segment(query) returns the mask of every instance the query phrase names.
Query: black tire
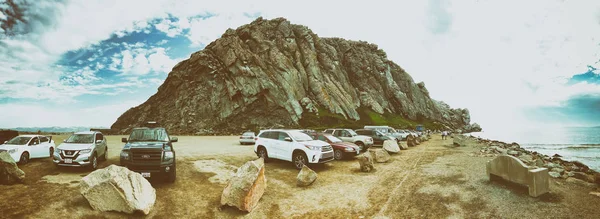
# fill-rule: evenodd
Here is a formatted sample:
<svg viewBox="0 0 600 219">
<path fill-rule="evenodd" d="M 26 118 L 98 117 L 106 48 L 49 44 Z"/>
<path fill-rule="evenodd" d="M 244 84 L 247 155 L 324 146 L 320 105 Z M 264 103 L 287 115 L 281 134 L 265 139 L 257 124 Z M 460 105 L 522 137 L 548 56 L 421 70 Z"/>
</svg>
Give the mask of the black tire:
<svg viewBox="0 0 600 219">
<path fill-rule="evenodd" d="M 302 169 L 304 165 L 308 165 L 308 160 L 306 156 L 303 152 L 297 152 L 293 154 L 293 155 L 292 161 L 297 170 L 298 169 Z"/>
<path fill-rule="evenodd" d="M 94 153 L 90 158 L 90 163 L 89 168 L 92 170 L 96 170 L 98 165 L 98 161 L 96 153 Z"/>
<path fill-rule="evenodd" d="M 340 150 L 334 150 L 334 159 L 337 160 L 342 160 L 344 157 L 344 152 Z"/>
<path fill-rule="evenodd" d="M 50 156 L 48 157 L 52 158 L 53 157 L 54 149 L 53 147 L 50 147 L 49 152 L 49 153 Z"/>
<path fill-rule="evenodd" d="M 267 150 L 263 147 L 260 147 L 257 149 L 257 153 L 259 158 L 262 157 L 266 163 L 268 160 L 268 154 Z"/>
<path fill-rule="evenodd" d="M 24 154 L 23 152 L 20 158 L 19 163 L 20 164 L 26 164 L 30 161 L 29 160 L 30 157 L 28 152 L 24 152 Z"/>
<path fill-rule="evenodd" d="M 361 151 L 365 151 L 366 150 L 365 146 L 363 142 L 355 142 L 355 144 L 359 147 Z"/>
<path fill-rule="evenodd" d="M 165 174 L 165 179 L 164 177 L 165 182 L 170 183 L 174 183 L 176 180 L 176 165 L 173 165 L 173 167 L 171 171 L 166 173 Z"/>
<path fill-rule="evenodd" d="M 106 148 L 103 155 L 101 159 L 102 161 L 106 161 L 108 158 L 108 148 Z"/>
</svg>

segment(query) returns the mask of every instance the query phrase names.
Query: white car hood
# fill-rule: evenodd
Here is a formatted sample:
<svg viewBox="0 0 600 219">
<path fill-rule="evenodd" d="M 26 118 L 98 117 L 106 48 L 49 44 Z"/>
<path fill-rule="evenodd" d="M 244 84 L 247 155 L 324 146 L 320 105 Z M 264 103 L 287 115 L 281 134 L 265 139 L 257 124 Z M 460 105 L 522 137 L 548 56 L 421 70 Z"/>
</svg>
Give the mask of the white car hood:
<svg viewBox="0 0 600 219">
<path fill-rule="evenodd" d="M 7 151 L 18 148 L 19 147 L 23 145 L 11 145 L 3 144 L 5 145 L 0 145 L 0 149 L 3 150 L 7 150 Z"/>
<path fill-rule="evenodd" d="M 56 148 L 63 150 L 80 150 L 87 149 L 93 146 L 93 144 L 91 143 L 82 144 L 78 143 L 62 143 Z"/>
<path fill-rule="evenodd" d="M 313 140 L 311 141 L 299 142 L 299 143 L 309 146 L 318 146 L 320 147 L 329 145 L 328 143 L 320 140 Z"/>
</svg>

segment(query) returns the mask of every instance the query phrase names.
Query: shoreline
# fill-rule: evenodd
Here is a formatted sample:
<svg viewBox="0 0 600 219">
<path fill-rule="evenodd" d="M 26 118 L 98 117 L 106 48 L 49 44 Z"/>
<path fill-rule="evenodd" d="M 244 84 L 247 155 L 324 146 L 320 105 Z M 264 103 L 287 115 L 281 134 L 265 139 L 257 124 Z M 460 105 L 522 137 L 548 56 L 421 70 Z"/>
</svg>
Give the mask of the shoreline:
<svg viewBox="0 0 600 219">
<path fill-rule="evenodd" d="M 473 136 L 471 133 L 459 134 L 459 135 L 471 140 L 473 140 L 482 145 L 481 150 L 473 154 L 474 156 L 485 157 L 494 157 L 501 154 L 514 156 L 522 161 L 529 166 L 534 166 L 544 168 L 548 168 L 550 176 L 553 178 L 560 178 L 564 179 L 573 178 L 579 179 L 590 183 L 594 183 L 600 185 L 600 172 L 591 168 L 587 165 L 577 160 L 572 161 L 563 159 L 563 156 L 557 153 L 552 156 L 547 155 L 534 151 L 528 150 L 528 148 L 524 148 L 516 142 L 509 143 L 498 140 L 494 140 Z M 457 138 L 457 136 L 453 136 L 453 140 Z"/>
</svg>

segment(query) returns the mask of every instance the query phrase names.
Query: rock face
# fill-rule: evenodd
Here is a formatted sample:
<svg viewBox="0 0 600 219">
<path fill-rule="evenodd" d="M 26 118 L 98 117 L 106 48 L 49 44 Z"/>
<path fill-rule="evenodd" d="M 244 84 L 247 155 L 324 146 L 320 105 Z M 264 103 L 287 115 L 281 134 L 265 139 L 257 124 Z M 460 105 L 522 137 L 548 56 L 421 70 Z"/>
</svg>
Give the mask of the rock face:
<svg viewBox="0 0 600 219">
<path fill-rule="evenodd" d="M 93 209 L 101 211 L 115 211 L 127 213 L 133 213 L 139 211 L 147 215 L 150 211 L 155 203 L 156 195 L 155 190 L 149 182 L 138 173 L 132 172 L 126 168 L 114 165 L 111 165 L 103 169 L 99 169 L 82 178 L 80 182 L 80 193 L 86 198 Z"/>
<path fill-rule="evenodd" d="M 393 153 L 398 153 L 400 152 L 400 148 L 397 141 L 389 140 L 385 140 L 383 144 L 383 149 L 388 152 Z"/>
<path fill-rule="evenodd" d="M 390 156 L 388 152 L 386 150 L 380 149 L 371 149 L 370 152 L 376 163 L 384 163 L 389 161 L 390 160 Z"/>
<path fill-rule="evenodd" d="M 374 168 L 374 162 L 370 152 L 366 153 L 364 153 L 360 156 L 357 157 L 358 163 L 359 161 L 361 171 L 364 172 L 369 172 L 373 170 Z"/>
<path fill-rule="evenodd" d="M 415 83 L 410 75 L 399 66 L 388 59 L 386 53 L 376 45 L 361 41 L 352 41 L 339 38 L 321 38 L 307 27 L 293 24 L 282 18 L 267 20 L 260 18 L 235 30 L 229 29 L 219 38 L 174 67 L 156 93 L 144 103 L 125 112 L 110 128 L 124 134 L 134 127 L 150 120 L 157 120 L 173 133 L 205 134 L 210 133 L 237 133 L 252 127 L 269 127 L 278 126 L 295 127 L 306 126 L 310 117 L 326 113 L 351 122 L 369 118 L 368 113 L 399 116 L 413 121 L 424 119 L 448 127 L 461 129 L 471 123 L 468 109 L 452 109 L 445 103 L 431 99 L 424 83 Z"/>
<path fill-rule="evenodd" d="M 25 177 L 25 173 L 21 170 L 19 169 L 14 160 L 7 152 L 0 152 L 0 184 L 12 184 L 16 182 L 23 182 L 23 181 Z"/>
<path fill-rule="evenodd" d="M 259 158 L 259 159 L 245 163 L 245 164 L 238 168 L 236 174 L 231 179 L 223 191 L 221 198 L 221 205 L 225 205 L 237 207 L 240 210 L 250 212 L 257 206 L 258 202 L 264 193 L 267 185 L 266 178 L 264 172 L 265 171 L 263 158 Z"/>
<path fill-rule="evenodd" d="M 297 176 L 297 185 L 302 187 L 311 185 L 317 178 L 317 173 L 310 169 L 308 166 L 304 165 Z"/>
</svg>

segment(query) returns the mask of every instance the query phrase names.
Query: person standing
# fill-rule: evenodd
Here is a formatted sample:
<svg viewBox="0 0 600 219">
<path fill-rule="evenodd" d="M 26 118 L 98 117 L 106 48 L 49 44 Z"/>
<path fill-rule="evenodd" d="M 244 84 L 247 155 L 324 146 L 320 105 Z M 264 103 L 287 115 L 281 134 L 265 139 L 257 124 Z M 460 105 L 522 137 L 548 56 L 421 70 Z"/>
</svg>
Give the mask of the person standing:
<svg viewBox="0 0 600 219">
<path fill-rule="evenodd" d="M 447 138 L 447 133 L 448 135 L 447 131 L 443 131 L 442 134 L 442 140 L 448 139 Z"/>
</svg>

